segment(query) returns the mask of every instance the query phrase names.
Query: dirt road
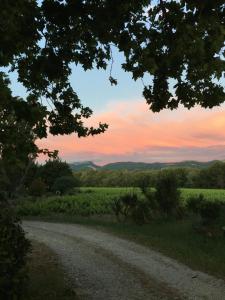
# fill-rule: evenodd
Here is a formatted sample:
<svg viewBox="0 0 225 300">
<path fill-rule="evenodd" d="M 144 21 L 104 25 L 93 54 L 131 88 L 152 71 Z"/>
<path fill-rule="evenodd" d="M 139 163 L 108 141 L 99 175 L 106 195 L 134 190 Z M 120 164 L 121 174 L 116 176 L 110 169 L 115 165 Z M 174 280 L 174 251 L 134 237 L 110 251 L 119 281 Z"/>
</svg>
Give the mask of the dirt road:
<svg viewBox="0 0 225 300">
<path fill-rule="evenodd" d="M 35 239 L 46 244 L 55 251 L 62 263 L 70 281 L 78 293 L 81 299 L 94 300 L 127 300 L 174 299 L 196 299 L 225 300 L 225 282 L 198 271 L 194 271 L 170 258 L 137 244 L 91 228 L 74 224 L 63 224 L 31 221 L 22 223 L 25 230 L 30 238 Z"/>
</svg>

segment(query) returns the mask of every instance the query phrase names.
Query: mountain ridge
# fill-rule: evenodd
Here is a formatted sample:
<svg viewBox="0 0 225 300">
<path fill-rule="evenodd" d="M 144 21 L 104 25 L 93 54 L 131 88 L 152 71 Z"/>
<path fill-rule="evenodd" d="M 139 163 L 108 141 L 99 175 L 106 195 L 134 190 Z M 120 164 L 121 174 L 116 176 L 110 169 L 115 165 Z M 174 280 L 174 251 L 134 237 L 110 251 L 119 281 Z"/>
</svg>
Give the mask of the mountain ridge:
<svg viewBox="0 0 225 300">
<path fill-rule="evenodd" d="M 209 166 L 216 162 L 220 161 L 219 160 L 215 160 L 204 162 L 202 162 L 191 160 L 190 161 L 186 160 L 187 161 L 175 162 L 155 162 L 151 163 L 141 162 L 133 162 L 129 161 L 125 162 L 121 162 L 109 163 L 102 166 L 100 166 L 96 164 L 91 161 L 75 162 L 69 164 L 71 168 L 73 171 L 94 170 L 131 170 L 129 171 L 136 170 L 154 170 L 168 168 L 204 168 Z"/>
</svg>

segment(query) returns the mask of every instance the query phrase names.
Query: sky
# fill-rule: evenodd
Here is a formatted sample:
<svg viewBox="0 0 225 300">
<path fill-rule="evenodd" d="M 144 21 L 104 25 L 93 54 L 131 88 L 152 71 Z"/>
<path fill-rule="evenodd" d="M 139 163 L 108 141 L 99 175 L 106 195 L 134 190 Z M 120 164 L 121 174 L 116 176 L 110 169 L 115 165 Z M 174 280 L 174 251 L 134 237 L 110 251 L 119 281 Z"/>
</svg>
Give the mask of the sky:
<svg viewBox="0 0 225 300">
<path fill-rule="evenodd" d="M 173 111 L 165 110 L 159 113 L 152 113 L 142 96 L 143 86 L 141 81 L 133 81 L 131 75 L 123 71 L 120 66 L 123 61 L 121 53 L 114 52 L 114 62 L 112 75 L 118 80 L 118 85 L 112 87 L 108 79 L 109 75 L 109 69 L 105 71 L 94 70 L 85 72 L 82 68 L 73 66 L 73 71 L 70 79 L 71 83 L 84 105 L 91 107 L 94 112 L 92 117 L 85 124 L 90 125 L 97 125 L 99 121 L 110 124 L 107 132 L 98 136 L 83 138 L 79 138 L 75 135 L 51 137 L 38 141 L 38 146 L 52 150 L 58 149 L 60 158 L 69 162 L 92 161 L 100 165 L 113 162 L 124 161 L 151 162 L 171 162 L 189 160 L 207 161 L 217 159 L 225 160 L 225 105 L 210 110 L 197 107 L 188 111 L 182 107 Z M 11 77 L 13 94 L 25 97 L 26 91 L 17 81 L 16 74 L 12 74 Z M 144 78 L 144 83 L 149 84 L 150 78 Z"/>
</svg>

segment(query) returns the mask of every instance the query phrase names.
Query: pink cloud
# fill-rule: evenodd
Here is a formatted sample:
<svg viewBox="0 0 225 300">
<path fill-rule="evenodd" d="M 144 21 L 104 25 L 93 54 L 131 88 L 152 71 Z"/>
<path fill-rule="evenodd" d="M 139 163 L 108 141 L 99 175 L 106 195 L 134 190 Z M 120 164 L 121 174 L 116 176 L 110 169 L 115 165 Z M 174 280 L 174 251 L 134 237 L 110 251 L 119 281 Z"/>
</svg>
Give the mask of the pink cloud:
<svg viewBox="0 0 225 300">
<path fill-rule="evenodd" d="M 100 121 L 109 123 L 109 128 L 107 132 L 98 136 L 78 139 L 75 135 L 56 137 L 51 136 L 47 139 L 39 142 L 39 146 L 54 149 L 58 149 L 62 158 L 72 161 L 83 160 L 93 160 L 102 163 L 121 160 L 144 161 L 171 161 L 192 159 L 205 160 L 225 158 L 225 109 L 222 107 L 211 110 L 207 110 L 197 107 L 189 111 L 183 108 L 173 111 L 163 111 L 157 114 L 150 112 L 146 104 L 141 100 L 136 101 L 122 101 L 118 103 L 108 105 L 107 111 L 97 114 L 88 121 L 89 124 L 96 125 Z"/>
</svg>

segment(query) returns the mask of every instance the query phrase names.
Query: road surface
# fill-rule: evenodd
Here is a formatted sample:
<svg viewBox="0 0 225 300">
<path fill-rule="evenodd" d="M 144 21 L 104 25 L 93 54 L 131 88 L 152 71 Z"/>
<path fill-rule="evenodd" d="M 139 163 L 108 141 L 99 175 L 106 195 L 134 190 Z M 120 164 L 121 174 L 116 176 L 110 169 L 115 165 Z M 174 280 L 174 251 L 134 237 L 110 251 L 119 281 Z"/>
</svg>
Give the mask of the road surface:
<svg viewBox="0 0 225 300">
<path fill-rule="evenodd" d="M 45 244 L 51 248 L 58 256 L 70 281 L 70 284 L 73 285 L 80 299 L 89 300 L 133 300 L 188 299 L 199 300 L 197 299 L 225 300 L 225 282 L 198 271 L 194 271 L 172 259 L 150 249 L 130 241 L 125 240 L 104 232 L 81 225 L 52 223 L 32 221 L 24 221 L 23 226 L 29 237 Z"/>
</svg>

